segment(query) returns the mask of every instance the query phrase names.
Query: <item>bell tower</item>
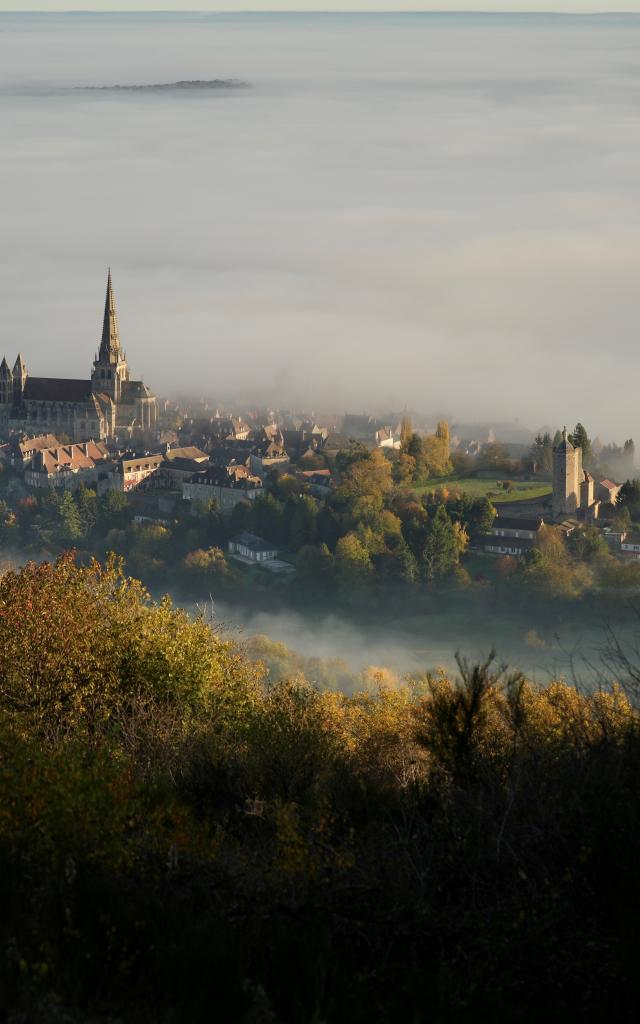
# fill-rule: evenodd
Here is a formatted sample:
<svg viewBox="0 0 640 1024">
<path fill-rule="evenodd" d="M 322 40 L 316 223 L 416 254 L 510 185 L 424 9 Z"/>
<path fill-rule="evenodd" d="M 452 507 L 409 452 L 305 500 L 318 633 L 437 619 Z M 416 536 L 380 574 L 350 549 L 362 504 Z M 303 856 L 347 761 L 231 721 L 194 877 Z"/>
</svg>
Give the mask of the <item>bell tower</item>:
<svg viewBox="0 0 640 1024">
<path fill-rule="evenodd" d="M 116 310 L 110 268 L 109 268 L 100 348 L 96 357 L 92 374 L 92 392 L 107 394 L 116 404 L 121 400 L 122 384 L 129 380 L 129 371 L 125 356 L 120 343 Z"/>
<path fill-rule="evenodd" d="M 553 476 L 552 509 L 554 519 L 561 519 L 567 516 L 575 516 L 581 502 L 580 487 L 584 480 L 584 474 L 582 468 L 582 449 L 574 446 L 567 436 L 566 426 L 562 434 L 562 440 L 553 450 Z"/>
<path fill-rule="evenodd" d="M 21 405 L 28 374 L 27 368 L 21 353 L 19 353 L 14 365 L 12 373 L 13 381 L 13 403 L 17 406 Z"/>
</svg>

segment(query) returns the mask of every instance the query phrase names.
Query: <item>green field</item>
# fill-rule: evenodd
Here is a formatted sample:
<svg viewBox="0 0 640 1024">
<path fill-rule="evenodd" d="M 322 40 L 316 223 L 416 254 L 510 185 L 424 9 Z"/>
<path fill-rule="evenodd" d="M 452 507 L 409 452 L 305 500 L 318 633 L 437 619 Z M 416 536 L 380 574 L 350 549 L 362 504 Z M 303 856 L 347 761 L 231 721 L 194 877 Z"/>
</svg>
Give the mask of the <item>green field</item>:
<svg viewBox="0 0 640 1024">
<path fill-rule="evenodd" d="M 543 498 L 551 493 L 551 486 L 549 482 L 533 481 L 514 481 L 512 491 L 504 491 L 497 486 L 497 482 L 502 479 L 498 473 L 495 478 L 485 479 L 451 476 L 430 480 L 423 487 L 414 488 L 416 493 L 421 494 L 442 486 L 458 487 L 465 493 L 474 498 L 488 496 L 493 503 L 510 502 Z"/>
</svg>

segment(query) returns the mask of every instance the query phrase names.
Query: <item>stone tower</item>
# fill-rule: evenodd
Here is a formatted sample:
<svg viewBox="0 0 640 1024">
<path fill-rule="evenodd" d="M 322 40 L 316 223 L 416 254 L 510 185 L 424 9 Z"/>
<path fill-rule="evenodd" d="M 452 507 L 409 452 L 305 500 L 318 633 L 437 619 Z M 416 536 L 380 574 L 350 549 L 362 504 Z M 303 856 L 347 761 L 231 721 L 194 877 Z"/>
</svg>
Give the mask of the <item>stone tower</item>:
<svg viewBox="0 0 640 1024">
<path fill-rule="evenodd" d="M 122 384 L 129 380 L 129 371 L 125 355 L 120 344 L 117 317 L 110 270 L 109 268 L 101 341 L 99 351 L 94 362 L 94 368 L 92 374 L 92 392 L 106 394 L 116 403 L 120 402 L 122 395 Z"/>
<path fill-rule="evenodd" d="M 582 467 L 582 449 L 574 446 L 568 439 L 565 426 L 562 436 L 562 440 L 553 450 L 553 478 L 552 511 L 554 519 L 561 519 L 567 516 L 575 516 L 581 504 L 581 486 L 585 479 Z"/>
<path fill-rule="evenodd" d="M 13 403 L 13 378 L 11 370 L 5 356 L 0 365 L 0 405 L 10 407 Z"/>
<path fill-rule="evenodd" d="M 21 353 L 19 353 L 14 365 L 12 373 L 13 381 L 13 404 L 18 407 L 21 404 L 28 375 L 26 365 Z"/>
</svg>

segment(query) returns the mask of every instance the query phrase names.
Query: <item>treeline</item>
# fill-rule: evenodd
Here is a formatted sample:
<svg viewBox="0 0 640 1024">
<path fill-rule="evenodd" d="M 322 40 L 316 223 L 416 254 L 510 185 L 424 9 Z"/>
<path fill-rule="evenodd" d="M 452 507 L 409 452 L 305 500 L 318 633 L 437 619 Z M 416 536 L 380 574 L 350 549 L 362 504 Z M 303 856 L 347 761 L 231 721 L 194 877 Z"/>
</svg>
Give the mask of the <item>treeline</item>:
<svg viewBox="0 0 640 1024">
<path fill-rule="evenodd" d="M 613 480 L 627 480 L 635 475 L 635 445 L 633 439 L 628 439 L 620 446 L 614 443 L 603 444 L 598 437 L 592 440 L 583 424 L 578 422 L 572 432 L 568 433 L 568 439 L 574 446 L 582 449 L 583 467 L 601 479 L 608 477 Z M 531 459 L 539 472 L 551 476 L 553 469 L 553 448 L 562 441 L 562 432 L 557 430 L 553 436 L 547 432 L 537 434 L 531 449 Z"/>
<path fill-rule="evenodd" d="M 520 601 L 535 593 L 544 601 L 577 601 L 604 593 L 624 601 L 640 587 L 640 564 L 621 561 L 597 529 L 584 525 L 567 538 L 555 527 L 545 526 L 534 549 L 524 557 L 482 558 L 472 548 L 491 527 L 496 511 L 487 497 L 473 499 L 452 485 L 441 484 L 420 494 L 396 481 L 398 453 L 392 458 L 379 449 L 372 451 L 357 445 L 337 456 L 338 487 L 321 500 L 311 495 L 306 484 L 289 474 L 274 476 L 259 499 L 239 502 L 230 517 L 223 517 L 214 502 L 192 505 L 179 500 L 164 522 L 135 519 L 136 500 L 114 490 L 99 498 L 93 489 L 82 487 L 73 492 L 50 490 L 33 493 L 14 502 L 0 501 L 0 548 L 34 557 L 53 556 L 73 546 L 84 561 L 113 552 L 123 557 L 129 571 L 157 590 L 165 587 L 197 599 L 215 595 L 243 598 L 268 587 L 283 604 L 318 603 L 360 608 L 387 601 L 420 602 L 435 591 L 462 590 L 482 596 L 489 589 L 497 601 Z M 226 556 L 229 538 L 248 530 L 270 542 L 296 565 L 296 576 L 284 580 L 259 571 L 251 573 Z M 621 488 L 614 528 L 627 531 L 640 525 L 640 481 L 630 480 Z"/>
<path fill-rule="evenodd" d="M 314 690 L 302 677 L 266 682 L 263 667 L 214 634 L 206 623 L 149 598 L 140 584 L 122 576 L 117 564 L 77 568 L 69 556 L 54 564 L 31 565 L 0 577 L 0 1010 L 8 1021 L 184 1024 L 214 1019 L 240 1023 L 457 1021 L 632 1020 L 637 1009 L 635 937 L 640 897 L 640 734 L 638 713 L 619 688 L 586 696 L 559 682 L 541 690 L 518 675 L 460 661 L 459 679 L 428 675 L 352 696 Z"/>
<path fill-rule="evenodd" d="M 12 505 L 0 501 L 0 545 L 34 555 L 55 554 L 72 547 L 83 553 L 103 558 L 110 550 L 126 558 L 128 569 L 153 586 L 182 586 L 196 595 L 241 586 L 245 578 L 225 558 L 228 539 L 243 531 L 252 532 L 293 554 L 298 571 L 297 591 L 319 599 L 337 593 L 349 600 L 361 586 L 430 585 L 455 573 L 472 533 L 489 528 L 495 513 L 487 498 L 476 499 L 443 490 L 419 498 L 393 483 L 393 463 L 379 450 L 372 451 L 357 446 L 339 457 L 340 487 L 324 501 L 319 501 L 293 476 L 285 475 L 271 480 L 268 492 L 252 502 L 240 501 L 229 518 L 222 517 L 214 502 L 199 507 L 195 516 L 189 503 L 180 502 L 165 522 L 135 522 L 134 507 L 125 494 L 113 491 L 99 498 L 94 490 L 82 486 L 73 492 L 50 490 L 31 494 Z"/>
</svg>

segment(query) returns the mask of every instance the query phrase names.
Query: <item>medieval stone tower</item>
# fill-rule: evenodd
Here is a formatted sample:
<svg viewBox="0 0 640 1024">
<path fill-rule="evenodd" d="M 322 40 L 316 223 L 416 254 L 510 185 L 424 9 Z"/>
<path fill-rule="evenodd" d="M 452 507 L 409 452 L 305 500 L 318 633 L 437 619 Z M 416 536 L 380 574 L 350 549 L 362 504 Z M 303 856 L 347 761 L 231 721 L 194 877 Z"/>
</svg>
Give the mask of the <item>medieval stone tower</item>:
<svg viewBox="0 0 640 1024">
<path fill-rule="evenodd" d="M 5 356 L 0 365 L 0 405 L 7 407 L 13 406 L 13 378 L 11 370 Z"/>
<path fill-rule="evenodd" d="M 110 270 L 109 268 L 101 341 L 100 347 L 95 359 L 92 374 L 92 390 L 94 394 L 99 393 L 108 395 L 117 404 L 123 399 L 123 384 L 129 380 L 129 371 L 125 354 L 122 349 L 120 342 L 117 317 Z"/>
<path fill-rule="evenodd" d="M 562 440 L 553 450 L 553 483 L 552 510 L 554 519 L 561 519 L 566 516 L 575 516 L 582 503 L 581 498 L 581 487 L 586 478 L 582 468 L 582 448 L 573 446 L 567 435 L 566 426 L 562 435 Z"/>
<path fill-rule="evenodd" d="M 14 365 L 12 374 L 13 378 L 13 397 L 14 405 L 20 403 L 23 397 L 27 380 L 27 367 L 20 352 L 17 357 Z"/>
</svg>

